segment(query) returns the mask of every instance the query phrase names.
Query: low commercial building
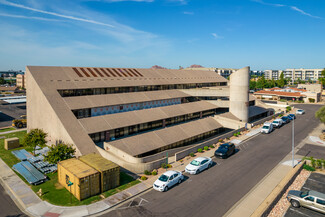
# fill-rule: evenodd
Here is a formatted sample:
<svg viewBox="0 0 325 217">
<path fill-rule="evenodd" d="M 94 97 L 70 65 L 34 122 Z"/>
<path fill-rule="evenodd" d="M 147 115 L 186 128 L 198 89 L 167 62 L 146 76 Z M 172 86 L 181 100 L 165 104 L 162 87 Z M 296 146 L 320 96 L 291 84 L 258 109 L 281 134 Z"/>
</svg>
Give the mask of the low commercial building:
<svg viewBox="0 0 325 217">
<path fill-rule="evenodd" d="M 16 79 L 16 86 L 20 88 L 26 88 L 25 82 L 26 84 L 26 79 L 25 74 L 17 74 Z"/>
</svg>

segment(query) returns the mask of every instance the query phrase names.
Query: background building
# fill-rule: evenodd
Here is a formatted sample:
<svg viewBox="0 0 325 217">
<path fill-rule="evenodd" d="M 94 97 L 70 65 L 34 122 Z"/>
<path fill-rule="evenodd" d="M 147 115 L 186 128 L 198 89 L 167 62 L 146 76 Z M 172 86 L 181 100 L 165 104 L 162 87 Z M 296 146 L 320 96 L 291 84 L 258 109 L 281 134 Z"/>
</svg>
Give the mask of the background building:
<svg viewBox="0 0 325 217">
<path fill-rule="evenodd" d="M 284 71 L 281 70 L 266 70 L 265 69 L 264 74 L 265 79 L 274 80 L 279 80 L 282 72 Z"/>
<path fill-rule="evenodd" d="M 22 88 L 26 88 L 25 81 L 26 83 L 26 79 L 25 74 L 17 74 L 16 79 L 16 86 Z"/>
</svg>

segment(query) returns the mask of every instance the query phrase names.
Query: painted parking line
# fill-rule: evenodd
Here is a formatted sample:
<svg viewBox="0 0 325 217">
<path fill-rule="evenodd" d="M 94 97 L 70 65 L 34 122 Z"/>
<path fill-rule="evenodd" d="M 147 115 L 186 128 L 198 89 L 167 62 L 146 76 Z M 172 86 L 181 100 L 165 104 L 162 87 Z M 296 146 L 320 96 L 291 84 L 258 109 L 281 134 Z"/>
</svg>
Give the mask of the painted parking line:
<svg viewBox="0 0 325 217">
<path fill-rule="evenodd" d="M 318 183 L 324 184 L 325 183 L 317 180 L 315 180 L 311 178 L 307 179 Z"/>
<path fill-rule="evenodd" d="M 311 217 L 311 216 L 299 211 L 292 208 L 290 208 L 291 211 L 299 214 L 303 216 Z"/>
</svg>

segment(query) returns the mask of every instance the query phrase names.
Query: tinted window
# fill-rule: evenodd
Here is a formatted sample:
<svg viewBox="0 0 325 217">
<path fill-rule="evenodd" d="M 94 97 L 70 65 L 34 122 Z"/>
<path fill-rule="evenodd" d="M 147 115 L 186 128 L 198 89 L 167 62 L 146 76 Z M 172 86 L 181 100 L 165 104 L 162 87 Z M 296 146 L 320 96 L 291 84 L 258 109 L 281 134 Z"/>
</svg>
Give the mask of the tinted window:
<svg viewBox="0 0 325 217">
<path fill-rule="evenodd" d="M 316 201 L 318 204 L 325 205 L 325 200 L 317 199 Z"/>
<path fill-rule="evenodd" d="M 304 199 L 310 201 L 314 202 L 314 197 L 310 196 L 308 197 L 307 197 Z"/>
<path fill-rule="evenodd" d="M 206 160 L 204 160 L 200 163 L 203 164 L 204 164 L 208 161 Z"/>
<path fill-rule="evenodd" d="M 170 180 L 173 180 L 175 176 L 176 175 L 172 175 L 170 178 Z"/>
<path fill-rule="evenodd" d="M 175 174 L 174 177 L 175 178 L 179 175 L 177 174 Z"/>
</svg>

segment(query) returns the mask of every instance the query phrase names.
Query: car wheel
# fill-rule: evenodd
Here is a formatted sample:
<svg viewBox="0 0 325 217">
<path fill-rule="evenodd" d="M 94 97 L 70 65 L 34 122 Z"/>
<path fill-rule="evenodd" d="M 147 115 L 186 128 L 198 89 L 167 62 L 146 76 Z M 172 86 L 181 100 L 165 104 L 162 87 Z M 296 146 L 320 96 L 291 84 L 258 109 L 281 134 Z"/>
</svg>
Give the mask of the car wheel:
<svg viewBox="0 0 325 217">
<path fill-rule="evenodd" d="M 196 172 L 196 174 L 200 173 L 200 172 L 199 168 Z"/>
<path fill-rule="evenodd" d="M 211 162 L 208 166 L 208 168 L 211 168 L 212 164 Z"/>
<path fill-rule="evenodd" d="M 291 205 L 296 208 L 299 208 L 300 207 L 300 203 L 299 202 L 295 200 L 291 200 Z"/>
<path fill-rule="evenodd" d="M 178 183 L 179 185 L 182 181 L 181 177 L 178 181 Z"/>
<path fill-rule="evenodd" d="M 168 187 L 167 185 L 164 189 L 164 192 L 168 191 Z"/>
</svg>

